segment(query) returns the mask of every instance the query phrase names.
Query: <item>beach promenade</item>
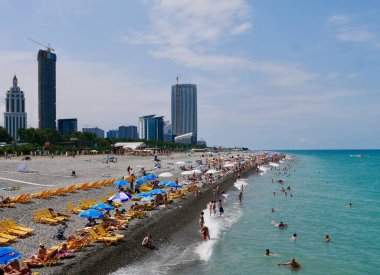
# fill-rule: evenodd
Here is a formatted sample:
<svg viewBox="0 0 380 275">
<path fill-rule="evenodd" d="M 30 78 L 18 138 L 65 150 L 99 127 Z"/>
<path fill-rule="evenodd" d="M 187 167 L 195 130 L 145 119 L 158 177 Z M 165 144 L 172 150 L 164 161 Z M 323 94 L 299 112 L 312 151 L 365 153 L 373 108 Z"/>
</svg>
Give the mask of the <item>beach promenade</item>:
<svg viewBox="0 0 380 275">
<path fill-rule="evenodd" d="M 191 155 L 180 153 L 160 157 L 161 169 L 155 169 L 155 163 L 152 157 L 117 156 L 117 162 L 107 162 L 105 155 L 67 157 L 61 156 L 52 158 L 48 157 L 34 157 L 29 161 L 22 161 L 21 158 L 5 159 L 0 159 L 1 167 L 0 173 L 1 191 L 2 197 L 13 197 L 27 193 L 36 193 L 49 189 L 55 189 L 73 185 L 121 178 L 128 175 L 126 167 L 130 166 L 137 175 L 142 166 L 149 172 L 157 174 L 164 172 L 173 173 L 173 179 L 177 177 L 183 180 L 179 167 L 176 162 L 186 160 L 189 166 L 197 167 L 196 160 L 206 161 L 199 153 Z M 53 267 L 39 269 L 40 274 L 106 274 L 128 264 L 133 261 L 140 260 L 148 251 L 141 247 L 141 240 L 148 232 L 157 237 L 157 243 L 162 246 L 168 243 L 172 234 L 181 230 L 194 221 L 210 199 L 211 186 L 202 189 L 201 198 L 195 198 L 191 192 L 185 200 L 176 200 L 170 209 L 166 209 L 162 206 L 159 211 L 149 211 L 144 218 L 131 221 L 128 230 L 122 232 L 127 236 L 118 245 L 108 246 L 101 244 L 94 244 L 76 253 L 74 258 L 64 260 L 63 264 Z M 68 201 L 76 205 L 81 200 L 90 198 L 100 202 L 111 193 L 116 191 L 115 186 L 109 185 L 66 194 L 61 196 L 54 196 L 44 199 L 34 199 L 30 202 L 25 204 L 18 204 L 13 208 L 0 208 L 1 219 L 12 218 L 18 223 L 34 229 L 33 234 L 25 238 L 19 238 L 9 246 L 21 252 L 22 256 L 21 261 L 37 253 L 39 242 L 44 242 L 47 248 L 63 242 L 52 238 L 57 231 L 57 226 L 32 222 L 33 211 L 45 208 L 52 208 L 57 212 L 67 213 L 66 208 Z M 87 220 L 72 213 L 65 234 L 66 236 L 75 235 L 75 230 L 85 227 Z M 220 180 L 219 184 L 226 190 L 232 185 L 234 174 L 232 171 Z M 24 172 L 17 172 L 17 168 L 24 162 L 27 166 Z M 133 202 L 124 203 L 122 207 L 128 209 Z M 256 167 L 254 162 L 250 162 L 251 168 Z M 248 169 L 245 173 L 256 171 L 253 169 Z M 70 176 L 74 169 L 76 177 Z M 195 236 L 190 234 L 189 240 Z M 270 160 L 260 159 L 265 162 Z"/>
</svg>

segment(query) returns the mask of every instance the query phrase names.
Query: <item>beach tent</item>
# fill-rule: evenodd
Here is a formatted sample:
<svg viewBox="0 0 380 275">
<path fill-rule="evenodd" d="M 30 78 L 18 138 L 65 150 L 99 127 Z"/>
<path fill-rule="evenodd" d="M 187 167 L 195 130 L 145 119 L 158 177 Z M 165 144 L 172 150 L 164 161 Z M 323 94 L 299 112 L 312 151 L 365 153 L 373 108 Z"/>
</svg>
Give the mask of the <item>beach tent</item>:
<svg viewBox="0 0 380 275">
<path fill-rule="evenodd" d="M 23 172 L 27 170 L 27 165 L 24 163 L 22 163 L 18 166 L 17 171 L 18 172 Z"/>
<path fill-rule="evenodd" d="M 6 265 L 20 258 L 21 256 L 21 254 L 17 251 L 12 248 L 8 247 L 0 247 L 0 265 Z"/>
</svg>

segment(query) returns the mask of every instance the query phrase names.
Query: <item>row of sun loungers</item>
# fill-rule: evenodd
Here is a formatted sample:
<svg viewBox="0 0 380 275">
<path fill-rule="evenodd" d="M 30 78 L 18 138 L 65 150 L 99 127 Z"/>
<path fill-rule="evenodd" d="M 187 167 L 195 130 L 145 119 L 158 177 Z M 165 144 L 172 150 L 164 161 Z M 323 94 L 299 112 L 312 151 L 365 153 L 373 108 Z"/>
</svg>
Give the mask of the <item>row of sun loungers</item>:
<svg viewBox="0 0 380 275">
<path fill-rule="evenodd" d="M 10 201 L 12 203 L 26 203 L 31 201 L 31 200 L 36 198 L 39 199 L 49 198 L 53 196 L 60 196 L 65 195 L 68 193 L 72 193 L 78 191 L 83 191 L 92 188 L 98 188 L 104 186 L 112 185 L 114 181 L 114 179 L 109 179 L 111 180 L 98 181 L 91 183 L 86 183 L 78 185 L 74 185 L 66 187 L 59 188 L 54 190 L 48 190 L 42 191 L 38 193 L 32 194 L 23 194 L 19 196 L 11 198 Z M 11 205 L 4 205 L 4 207 L 10 207 L 14 206 L 13 204 Z M 0 207 L 2 206 L 0 203 Z"/>
<path fill-rule="evenodd" d="M 40 210 L 35 210 L 32 219 L 34 222 L 43 223 L 51 225 L 57 225 L 57 224 L 62 222 L 68 220 L 68 218 L 65 214 L 65 216 L 61 215 L 53 214 L 47 209 L 44 209 Z"/>
<path fill-rule="evenodd" d="M 33 229 L 27 227 L 22 225 L 17 225 L 14 220 L 11 218 L 4 220 L 0 221 L 0 244 L 7 244 L 14 241 L 18 238 L 23 237 L 25 237 L 29 235 L 33 232 Z"/>
</svg>

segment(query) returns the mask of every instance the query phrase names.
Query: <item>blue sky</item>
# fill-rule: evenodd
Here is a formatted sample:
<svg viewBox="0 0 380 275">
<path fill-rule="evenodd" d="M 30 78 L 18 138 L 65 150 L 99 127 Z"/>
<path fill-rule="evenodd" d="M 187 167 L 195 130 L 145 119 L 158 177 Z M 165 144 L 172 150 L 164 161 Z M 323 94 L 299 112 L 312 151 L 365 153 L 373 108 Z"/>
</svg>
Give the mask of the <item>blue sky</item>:
<svg viewBox="0 0 380 275">
<path fill-rule="evenodd" d="M 4 112 L 4 97 L 11 84 L 13 73 L 17 74 L 20 86 L 27 98 L 28 125 L 36 127 L 38 114 L 37 81 L 37 65 L 36 56 L 39 46 L 28 41 L 27 37 L 52 45 L 58 57 L 57 68 L 57 118 L 78 117 L 80 127 L 99 127 L 107 130 L 128 124 L 137 125 L 138 116 L 156 113 L 170 119 L 170 86 L 175 83 L 175 76 L 180 73 L 180 83 L 194 83 L 198 85 L 198 135 L 211 145 L 242 146 L 258 149 L 380 148 L 380 81 L 378 76 L 380 60 L 380 3 L 373 1 L 305 1 L 297 0 L 264 1 L 223 0 L 213 1 L 192 0 L 142 1 L 14 1 L 0 0 L 0 92 L 0 111 Z"/>
</svg>

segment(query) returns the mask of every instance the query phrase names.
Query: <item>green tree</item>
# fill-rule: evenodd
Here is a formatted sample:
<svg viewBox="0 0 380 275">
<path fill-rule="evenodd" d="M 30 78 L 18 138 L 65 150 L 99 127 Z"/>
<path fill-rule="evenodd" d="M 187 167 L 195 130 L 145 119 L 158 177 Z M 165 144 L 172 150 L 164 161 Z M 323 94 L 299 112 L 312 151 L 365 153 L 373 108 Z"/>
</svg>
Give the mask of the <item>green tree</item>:
<svg viewBox="0 0 380 275">
<path fill-rule="evenodd" d="M 0 126 L 0 142 L 2 142 L 11 143 L 13 139 L 12 138 L 8 133 L 5 128 L 4 128 Z"/>
</svg>

